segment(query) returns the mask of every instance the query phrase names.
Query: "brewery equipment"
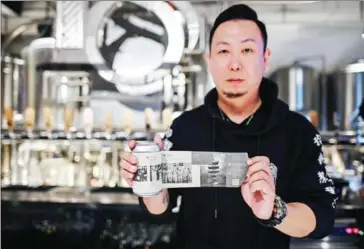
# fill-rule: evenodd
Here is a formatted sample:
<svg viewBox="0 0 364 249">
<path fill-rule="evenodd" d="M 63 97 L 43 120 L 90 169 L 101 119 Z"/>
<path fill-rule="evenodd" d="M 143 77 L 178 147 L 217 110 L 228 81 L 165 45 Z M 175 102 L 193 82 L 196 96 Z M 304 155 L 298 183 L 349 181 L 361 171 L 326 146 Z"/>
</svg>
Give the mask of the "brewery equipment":
<svg viewBox="0 0 364 249">
<path fill-rule="evenodd" d="M 354 63 L 348 65 L 343 69 L 333 73 L 332 81 L 330 87 L 334 90 L 335 102 L 331 103 L 335 106 L 335 116 L 337 119 L 336 121 L 339 126 L 339 129 L 343 131 L 354 131 L 355 129 L 353 121 L 354 117 L 353 116 L 363 101 L 364 97 L 364 60 L 359 60 L 358 62 Z"/>
<path fill-rule="evenodd" d="M 93 4 L 88 13 L 89 20 L 85 30 L 85 51 L 88 61 L 95 66 L 96 70 L 93 81 L 92 99 L 91 106 L 100 110 L 100 105 L 107 105 L 119 124 L 123 122 L 121 118 L 129 111 L 133 114 L 134 129 L 143 130 L 146 126 L 144 115 L 145 108 L 150 108 L 154 111 L 153 119 L 155 129 L 163 124 L 162 130 L 166 128 L 166 123 L 163 119 L 163 114 L 183 111 L 198 104 L 197 95 L 194 91 L 194 84 L 203 84 L 195 79 L 201 74 L 205 74 L 197 64 L 204 48 L 200 42 L 204 40 L 206 33 L 202 22 L 190 2 L 177 1 L 161 2 L 123 1 L 101 1 Z M 94 123 L 100 123 L 97 119 Z"/>
<path fill-rule="evenodd" d="M 279 92 L 277 97 L 287 103 L 290 109 L 291 110 L 299 112 L 304 115 L 318 128 L 318 112 L 319 104 L 318 99 L 319 75 L 317 71 L 313 68 L 303 65 L 299 63 L 295 63 L 292 65 L 287 67 L 283 67 L 276 70 L 268 77 L 275 81 L 278 85 Z"/>
<path fill-rule="evenodd" d="M 333 178 L 337 188 L 338 198 L 337 202 L 342 203 L 353 198 L 357 198 L 358 189 L 360 189 L 364 167 L 364 161 L 362 156 L 363 150 L 361 145 L 363 141 L 362 136 L 362 121 L 359 116 L 358 109 L 363 100 L 363 89 L 362 85 L 363 77 L 360 68 L 357 64 L 350 65 L 343 71 L 336 72 L 328 75 L 313 68 L 295 62 L 293 65 L 277 69 L 269 77 L 278 84 L 279 90 L 278 97 L 287 103 L 290 109 L 300 113 L 310 120 L 321 134 L 323 143 L 323 150 L 326 162 L 328 174 Z"/>
<path fill-rule="evenodd" d="M 94 2 L 90 4 L 67 2 L 57 3 L 57 13 L 55 23 L 55 37 L 40 38 L 33 41 L 22 51 L 23 63 L 26 82 L 24 86 L 24 100 L 19 111 L 23 117 L 22 121 L 17 127 L 13 127 L 14 112 L 5 111 L 8 126 L 3 127 L 2 138 L 2 185 L 84 187 L 88 188 L 99 187 L 128 186 L 120 178 L 118 162 L 120 151 L 124 150 L 128 139 L 151 140 L 156 132 L 163 132 L 178 114 L 201 103 L 201 92 L 196 93 L 196 89 L 203 92 L 203 81 L 199 80 L 207 73 L 198 65 L 202 60 L 206 31 L 205 24 L 197 14 L 190 3 L 177 1 L 163 2 L 120 1 Z M 11 110 L 20 106 L 4 97 L 3 99 Z M 144 47 L 151 53 L 160 51 L 160 57 L 143 52 Z M 153 62 L 153 58 L 161 59 Z"/>
<path fill-rule="evenodd" d="M 316 70 L 307 66 L 302 65 L 298 64 L 294 64 L 288 67 L 280 68 L 273 72 L 270 77 L 273 80 L 277 83 L 279 88 L 279 92 L 278 97 L 284 101 L 288 104 L 291 110 L 300 111 L 305 111 L 314 109 L 317 105 L 316 100 L 313 95 L 315 89 L 317 84 L 317 74 Z"/>
<path fill-rule="evenodd" d="M 55 46 L 55 39 L 51 37 L 41 38 L 33 40 L 29 45 L 22 50 L 22 56 L 25 61 L 25 79 L 27 83 L 25 85 L 25 108 L 32 108 L 35 112 L 35 129 L 39 129 L 39 124 L 43 123 L 40 117 L 40 111 L 42 107 L 41 97 L 43 84 L 42 80 L 42 76 L 37 70 L 37 65 L 44 63 L 48 63 L 52 61 L 52 56 L 53 50 Z"/>
<path fill-rule="evenodd" d="M 356 63 L 350 64 L 344 68 L 327 75 L 320 94 L 328 96 L 322 104 L 327 106 L 327 112 L 325 118 L 327 118 L 327 129 L 322 131 L 322 135 L 324 144 L 324 150 L 327 161 L 329 172 L 334 177 L 341 179 L 347 182 L 347 186 L 343 187 L 340 192 L 347 199 L 358 199 L 359 191 L 363 186 L 364 167 L 363 148 L 363 123 L 364 91 L 363 87 L 364 79 L 364 63 L 360 60 Z"/>
<path fill-rule="evenodd" d="M 2 120 L 2 127 L 5 128 L 10 126 L 13 127 L 17 124 L 22 121 L 22 115 L 24 108 L 24 89 L 25 85 L 24 72 L 24 64 L 25 64 L 23 59 L 9 56 L 0 57 L 2 62 L 1 65 L 1 90 L 2 94 L 1 99 L 2 112 L 4 116 Z"/>
</svg>

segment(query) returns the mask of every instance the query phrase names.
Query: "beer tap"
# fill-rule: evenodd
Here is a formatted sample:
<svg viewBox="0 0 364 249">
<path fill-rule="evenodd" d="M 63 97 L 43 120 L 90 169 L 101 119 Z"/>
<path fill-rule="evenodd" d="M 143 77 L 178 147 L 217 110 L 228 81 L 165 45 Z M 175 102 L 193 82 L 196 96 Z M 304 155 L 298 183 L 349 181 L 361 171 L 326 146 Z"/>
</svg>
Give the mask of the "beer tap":
<svg viewBox="0 0 364 249">
<path fill-rule="evenodd" d="M 151 126 L 152 121 L 153 111 L 151 108 L 145 108 L 144 112 L 145 116 L 145 130 L 149 133 L 152 128 L 152 124 Z"/>
<path fill-rule="evenodd" d="M 46 133 L 48 138 L 51 138 L 52 136 L 53 123 L 52 108 L 49 106 L 45 106 L 43 109 L 43 114 L 44 118 L 45 126 Z"/>
<path fill-rule="evenodd" d="M 106 135 L 105 133 L 107 139 L 110 138 L 111 138 L 111 134 L 113 129 L 112 117 L 112 113 L 109 111 L 106 112 L 105 123 L 105 131 Z"/>
<path fill-rule="evenodd" d="M 27 107 L 24 114 L 25 122 L 25 127 L 27 134 L 27 138 L 33 138 L 34 134 L 33 135 L 33 131 L 35 124 L 35 112 L 34 108 L 30 107 Z"/>
<path fill-rule="evenodd" d="M 172 124 L 172 108 L 165 108 L 162 112 L 162 129 L 165 130 Z"/>
<path fill-rule="evenodd" d="M 125 108 L 123 114 L 124 112 L 124 130 L 127 137 L 131 134 L 132 130 L 132 114 L 130 110 L 131 109 Z"/>
<path fill-rule="evenodd" d="M 65 114 L 64 118 L 65 124 L 65 130 L 66 136 L 69 140 L 71 137 L 71 133 L 72 123 L 73 125 L 74 112 L 72 108 L 70 107 L 66 107 L 65 110 Z"/>
<path fill-rule="evenodd" d="M 15 142 L 11 140 L 9 144 L 2 144 L 2 156 L 1 160 L 2 164 L 1 173 L 1 186 L 10 185 L 12 182 L 11 172 L 13 168 L 14 169 L 16 161 L 13 154 L 16 150 L 15 148 L 16 148 Z M 13 133 L 14 125 L 13 116 L 13 112 L 12 108 L 6 108 L 4 111 L 3 127 L 8 130 L 9 133 L 7 134 L 8 138 L 11 138 Z"/>
<path fill-rule="evenodd" d="M 93 123 L 93 111 L 91 107 L 86 107 L 83 112 L 84 122 L 85 136 L 88 140 L 89 139 L 92 137 Z"/>
<path fill-rule="evenodd" d="M 4 128 L 8 130 L 8 134 L 9 138 L 12 138 L 14 134 L 13 135 L 14 127 L 14 113 L 12 108 L 11 107 L 4 109 Z"/>
<path fill-rule="evenodd" d="M 152 134 L 152 126 L 153 112 L 152 108 L 148 108 L 150 107 L 146 108 L 144 112 L 145 114 L 145 126 L 146 136 L 147 140 L 153 140 L 154 134 Z"/>
</svg>

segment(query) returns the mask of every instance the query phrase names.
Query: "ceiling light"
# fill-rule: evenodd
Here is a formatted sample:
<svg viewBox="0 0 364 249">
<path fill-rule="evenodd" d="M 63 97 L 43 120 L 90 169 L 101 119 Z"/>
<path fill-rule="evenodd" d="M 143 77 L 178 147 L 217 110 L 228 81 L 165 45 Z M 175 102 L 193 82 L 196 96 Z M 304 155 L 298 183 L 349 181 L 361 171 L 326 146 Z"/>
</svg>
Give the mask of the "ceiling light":
<svg viewBox="0 0 364 249">
<path fill-rule="evenodd" d="M 272 4 L 278 5 L 285 4 L 289 5 L 287 4 L 310 4 L 315 3 L 320 1 L 261 1 L 257 0 L 259 1 L 249 1 L 252 4 L 267 4 L 274 5 Z M 248 1 L 243 1 L 246 3 Z"/>
</svg>

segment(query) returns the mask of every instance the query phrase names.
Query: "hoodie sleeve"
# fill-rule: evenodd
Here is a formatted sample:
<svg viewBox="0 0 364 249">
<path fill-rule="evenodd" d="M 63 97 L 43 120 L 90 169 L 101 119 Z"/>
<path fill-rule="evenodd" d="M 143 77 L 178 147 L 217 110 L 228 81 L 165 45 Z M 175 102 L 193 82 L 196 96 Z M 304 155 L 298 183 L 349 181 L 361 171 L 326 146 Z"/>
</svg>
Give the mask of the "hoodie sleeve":
<svg viewBox="0 0 364 249">
<path fill-rule="evenodd" d="M 295 169 L 293 183 L 293 191 L 289 202 L 299 202 L 305 204 L 312 209 L 316 218 L 316 228 L 306 237 L 311 238 L 322 238 L 328 235 L 332 231 L 335 217 L 336 197 L 333 181 L 328 176 L 325 168 L 324 155 L 322 151 L 322 141 L 320 135 L 312 125 L 303 135 L 302 150 L 297 160 L 298 164 Z"/>
<path fill-rule="evenodd" d="M 164 150 L 168 151 L 169 150 L 182 150 L 186 143 L 184 142 L 187 134 L 184 134 L 185 129 L 182 129 L 183 125 L 184 115 L 183 113 L 180 117 L 176 118 L 170 127 L 165 133 L 164 137 L 162 138 L 164 143 Z M 169 197 L 169 203 L 166 211 L 161 215 L 166 215 L 171 213 L 174 208 L 178 205 L 177 202 L 178 196 L 183 196 L 183 189 L 179 188 L 168 189 Z M 139 203 L 143 211 L 150 213 L 149 212 L 144 203 L 141 197 L 139 197 Z"/>
</svg>

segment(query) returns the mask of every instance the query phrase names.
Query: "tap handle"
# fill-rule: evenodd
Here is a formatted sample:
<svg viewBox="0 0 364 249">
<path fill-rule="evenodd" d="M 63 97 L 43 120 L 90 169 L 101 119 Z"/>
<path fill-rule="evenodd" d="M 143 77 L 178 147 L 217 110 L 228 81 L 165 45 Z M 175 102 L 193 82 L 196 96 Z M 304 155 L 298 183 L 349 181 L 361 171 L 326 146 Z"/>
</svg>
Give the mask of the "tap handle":
<svg viewBox="0 0 364 249">
<path fill-rule="evenodd" d="M 65 130 L 68 134 L 70 132 L 72 127 L 74 115 L 73 108 L 69 107 L 66 107 L 65 110 L 65 120 L 64 118 L 65 126 Z"/>
<path fill-rule="evenodd" d="M 35 123 L 35 112 L 34 108 L 30 107 L 27 107 L 24 114 L 25 122 L 25 127 L 28 132 L 30 132 L 34 129 Z"/>
<path fill-rule="evenodd" d="M 106 113 L 105 122 L 105 129 L 106 133 L 111 133 L 113 128 L 112 115 L 111 111 L 107 111 Z"/>
<path fill-rule="evenodd" d="M 44 118 L 45 126 L 47 132 L 51 132 L 53 125 L 52 108 L 49 106 L 45 106 L 43 110 L 43 114 Z"/>
<path fill-rule="evenodd" d="M 5 121 L 6 121 L 5 125 L 7 128 L 7 129 L 12 131 L 14 128 L 14 116 L 13 109 L 10 107 L 9 107 L 5 109 L 4 112 Z"/>
<path fill-rule="evenodd" d="M 86 107 L 83 112 L 84 121 L 85 129 L 86 134 L 90 134 L 92 132 L 93 126 L 93 111 L 91 107 Z"/>
<path fill-rule="evenodd" d="M 124 129 L 127 134 L 130 134 L 132 131 L 132 112 L 129 108 L 125 108 L 124 111 Z"/>
</svg>

